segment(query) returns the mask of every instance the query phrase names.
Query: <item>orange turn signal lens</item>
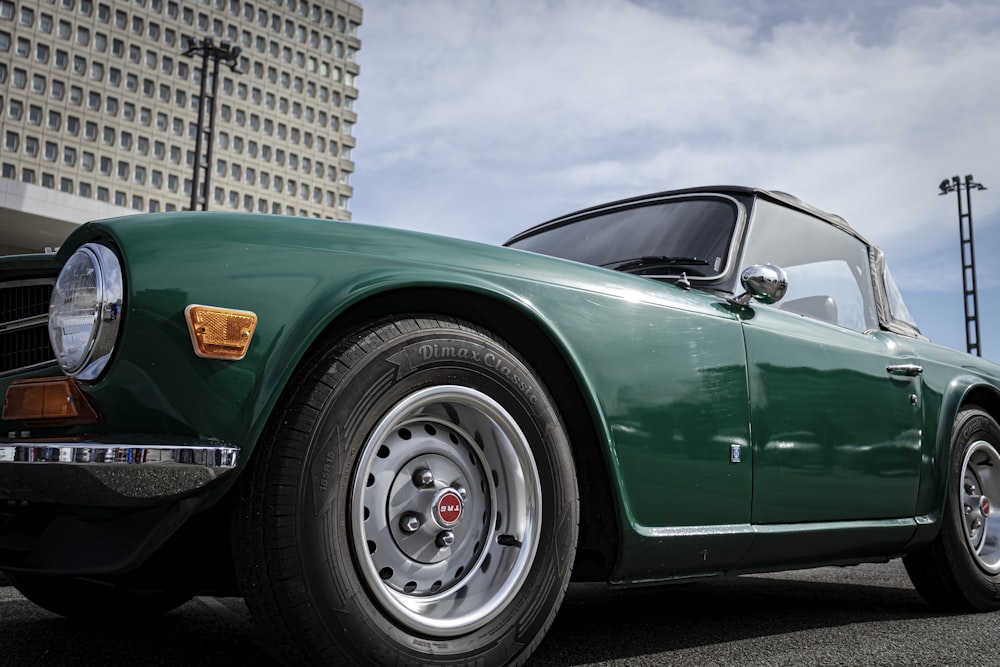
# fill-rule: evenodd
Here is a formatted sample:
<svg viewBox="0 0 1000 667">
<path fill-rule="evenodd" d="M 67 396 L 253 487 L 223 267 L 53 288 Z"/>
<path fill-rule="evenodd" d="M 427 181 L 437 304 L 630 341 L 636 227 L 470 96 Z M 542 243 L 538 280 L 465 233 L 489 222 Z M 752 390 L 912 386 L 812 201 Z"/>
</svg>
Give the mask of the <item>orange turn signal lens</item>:
<svg viewBox="0 0 1000 667">
<path fill-rule="evenodd" d="M 252 312 L 190 304 L 184 311 L 195 353 L 198 357 L 225 360 L 241 360 L 245 355 L 257 323 L 257 316 Z"/>
<path fill-rule="evenodd" d="M 101 418 L 74 381 L 68 378 L 42 378 L 17 381 L 11 384 L 7 390 L 2 415 L 4 420 L 20 420 L 32 425 L 56 426 L 82 424 L 100 423 Z"/>
</svg>

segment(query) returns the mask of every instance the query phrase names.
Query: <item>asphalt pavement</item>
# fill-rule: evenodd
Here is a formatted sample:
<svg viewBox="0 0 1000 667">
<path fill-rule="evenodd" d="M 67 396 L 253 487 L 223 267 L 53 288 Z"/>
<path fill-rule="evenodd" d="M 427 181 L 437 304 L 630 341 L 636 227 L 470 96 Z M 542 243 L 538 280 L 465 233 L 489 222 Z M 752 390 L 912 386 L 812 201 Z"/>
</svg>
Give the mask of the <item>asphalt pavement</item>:
<svg viewBox="0 0 1000 667">
<path fill-rule="evenodd" d="M 899 560 L 888 564 L 814 570 L 713 580 L 661 587 L 624 590 L 589 584 L 573 584 L 548 636 L 528 663 L 528 667 L 592 666 L 731 665 L 1000 665 L 1000 614 L 945 615 L 932 611 L 912 589 Z M 89 667 L 117 665 L 251 667 L 269 665 L 245 605 L 237 598 L 197 598 L 153 623 L 70 622 L 35 607 L 10 587 L 1 587 L 0 598 L 0 665 Z"/>
</svg>

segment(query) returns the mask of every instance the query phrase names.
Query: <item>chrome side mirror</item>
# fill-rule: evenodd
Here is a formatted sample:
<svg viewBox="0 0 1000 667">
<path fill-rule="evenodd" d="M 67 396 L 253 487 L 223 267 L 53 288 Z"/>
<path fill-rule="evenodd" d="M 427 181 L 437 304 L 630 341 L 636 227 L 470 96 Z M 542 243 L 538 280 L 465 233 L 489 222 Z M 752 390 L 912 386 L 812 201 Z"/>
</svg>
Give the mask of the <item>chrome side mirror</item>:
<svg viewBox="0 0 1000 667">
<path fill-rule="evenodd" d="M 746 291 L 740 295 L 729 299 L 730 303 L 741 306 L 749 305 L 751 298 L 765 304 L 772 304 L 782 300 L 787 290 L 787 275 L 783 269 L 772 264 L 750 266 L 741 273 L 741 284 Z"/>
</svg>

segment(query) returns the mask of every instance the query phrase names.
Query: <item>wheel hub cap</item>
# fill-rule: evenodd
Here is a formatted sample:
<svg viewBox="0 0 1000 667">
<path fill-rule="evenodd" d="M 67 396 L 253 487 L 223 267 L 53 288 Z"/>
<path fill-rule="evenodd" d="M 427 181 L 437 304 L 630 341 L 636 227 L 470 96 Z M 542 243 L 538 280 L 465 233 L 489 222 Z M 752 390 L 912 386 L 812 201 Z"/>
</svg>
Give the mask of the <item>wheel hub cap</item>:
<svg viewBox="0 0 1000 667">
<path fill-rule="evenodd" d="M 462 499 L 457 492 L 450 489 L 445 489 L 437 493 L 432 510 L 433 517 L 438 526 L 445 529 L 454 527 L 458 524 L 462 517 L 463 507 L 463 503 Z"/>
<path fill-rule="evenodd" d="M 967 450 L 962 467 L 962 477 L 961 502 L 963 527 L 967 545 L 974 561 L 981 569 L 990 574 L 1000 574 L 1000 523 L 992 517 L 992 508 L 991 497 L 1000 497 L 1000 453 L 992 443 L 981 440 L 972 443 Z"/>
<path fill-rule="evenodd" d="M 517 422 L 492 398 L 476 390 L 455 386 L 435 386 L 410 394 L 393 407 L 374 428 L 361 453 L 354 476 L 351 515 L 352 542 L 359 571 L 374 599 L 396 620 L 416 632 L 433 636 L 450 636 L 465 633 L 483 625 L 500 613 L 522 586 L 537 548 L 540 529 L 541 489 L 530 447 Z"/>
</svg>

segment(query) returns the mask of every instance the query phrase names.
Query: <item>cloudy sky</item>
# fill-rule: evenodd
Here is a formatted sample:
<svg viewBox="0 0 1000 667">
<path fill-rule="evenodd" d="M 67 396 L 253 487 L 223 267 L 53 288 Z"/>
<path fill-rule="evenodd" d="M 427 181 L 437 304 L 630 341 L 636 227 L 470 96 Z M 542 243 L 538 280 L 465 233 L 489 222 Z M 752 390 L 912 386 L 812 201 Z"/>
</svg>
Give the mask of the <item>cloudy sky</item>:
<svg viewBox="0 0 1000 667">
<path fill-rule="evenodd" d="M 926 336 L 950 347 L 965 350 L 956 195 L 937 196 L 941 179 L 970 174 L 990 189 L 973 193 L 982 353 L 1000 362 L 1000 60 L 1000 3 L 989 0 L 363 0 L 359 84 L 354 219 L 499 244 L 521 229 L 566 212 L 619 197 L 717 182 L 784 190 L 849 220 L 855 228 L 885 250 L 910 307 Z"/>
</svg>

